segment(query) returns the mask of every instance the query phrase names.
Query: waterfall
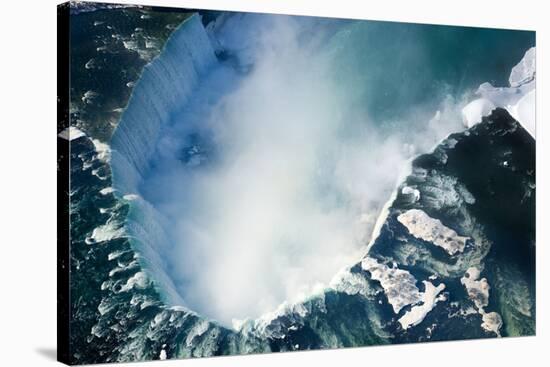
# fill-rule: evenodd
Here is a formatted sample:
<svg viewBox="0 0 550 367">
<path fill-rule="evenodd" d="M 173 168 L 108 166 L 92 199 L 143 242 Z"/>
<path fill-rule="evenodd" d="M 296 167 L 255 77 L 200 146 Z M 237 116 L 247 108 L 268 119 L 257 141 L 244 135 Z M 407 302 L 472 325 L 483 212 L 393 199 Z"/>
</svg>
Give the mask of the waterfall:
<svg viewBox="0 0 550 367">
<path fill-rule="evenodd" d="M 150 159 L 155 150 L 159 134 L 163 126 L 169 123 L 173 112 L 186 105 L 200 82 L 201 78 L 216 61 L 215 54 L 205 29 L 198 15 L 194 14 L 184 22 L 174 32 L 167 42 L 162 53 L 145 67 L 111 140 L 111 160 L 113 185 L 122 199 L 129 202 L 130 210 L 124 224 L 141 264 L 152 278 L 161 294 L 168 304 L 185 304 L 176 291 L 172 281 L 165 270 L 169 267 L 161 253 L 170 253 L 170 243 L 166 231 L 166 220 L 153 206 L 139 195 L 138 186 L 148 169 Z"/>
<path fill-rule="evenodd" d="M 131 198 L 130 210 L 127 216 L 125 224 L 125 229 L 131 236 L 130 241 L 134 248 L 138 250 L 136 255 L 141 265 L 153 279 L 159 292 L 166 303 L 173 305 L 185 305 L 184 301 L 177 292 L 172 280 L 166 271 L 170 266 L 162 254 L 172 253 L 172 244 L 165 229 L 167 226 L 166 218 L 160 213 L 146 200 L 136 195 Z"/>
<path fill-rule="evenodd" d="M 201 77 L 216 60 L 215 54 L 207 34 L 198 15 L 196 13 L 188 19 L 175 31 L 167 42 L 163 51 L 158 57 L 145 67 L 111 140 L 113 175 L 114 187 L 125 193 L 136 193 L 137 185 L 148 168 L 150 156 L 154 151 L 161 127 L 168 122 L 173 111 L 186 104 L 193 91 L 198 84 Z"/>
</svg>

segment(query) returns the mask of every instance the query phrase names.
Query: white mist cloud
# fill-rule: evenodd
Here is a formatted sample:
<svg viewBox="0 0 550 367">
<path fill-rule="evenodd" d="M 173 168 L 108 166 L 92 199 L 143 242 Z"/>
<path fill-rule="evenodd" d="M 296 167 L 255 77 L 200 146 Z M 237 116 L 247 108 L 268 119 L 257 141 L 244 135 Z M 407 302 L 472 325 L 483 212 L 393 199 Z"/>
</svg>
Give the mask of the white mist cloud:
<svg viewBox="0 0 550 367">
<path fill-rule="evenodd" d="M 393 190 L 399 170 L 415 149 L 425 150 L 455 127 L 454 104 L 448 101 L 441 120 L 428 122 L 435 111 L 417 111 L 414 129 L 400 128 L 389 134 L 382 132 L 363 110 L 346 103 L 354 90 L 346 90 L 331 75 L 333 53 L 319 53 L 320 36 L 303 40 L 302 23 L 286 17 L 262 18 L 262 22 L 250 22 L 249 30 L 232 29 L 232 39 L 254 34 L 254 44 L 241 49 L 241 54 L 254 61 L 254 68 L 245 76 L 237 76 L 225 67 L 215 70 L 192 101 L 174 120 L 161 139 L 153 170 L 142 187 L 145 196 L 171 223 L 169 230 L 173 242 L 170 253 L 163 254 L 170 264 L 168 271 L 182 297 L 191 309 L 229 325 L 232 319 L 254 318 L 277 307 L 281 302 L 297 300 L 309 292 L 319 283 L 327 284 L 341 267 L 352 264 L 362 256 L 378 212 Z M 199 166 L 184 165 L 180 159 L 182 148 L 190 144 L 189 131 L 197 131 L 216 148 L 207 161 Z"/>
</svg>

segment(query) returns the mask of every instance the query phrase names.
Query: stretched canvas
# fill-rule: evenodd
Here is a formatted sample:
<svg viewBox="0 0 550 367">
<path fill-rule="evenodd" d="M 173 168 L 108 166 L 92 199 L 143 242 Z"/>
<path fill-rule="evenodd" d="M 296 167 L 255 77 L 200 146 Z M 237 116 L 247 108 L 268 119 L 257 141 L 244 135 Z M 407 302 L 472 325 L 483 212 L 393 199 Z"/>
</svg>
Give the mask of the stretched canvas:
<svg viewBox="0 0 550 367">
<path fill-rule="evenodd" d="M 58 359 L 68 365 L 297 351 L 406 343 L 535 335 L 535 92 L 535 31 L 418 24 L 82 2 L 70 2 L 58 6 Z"/>
</svg>

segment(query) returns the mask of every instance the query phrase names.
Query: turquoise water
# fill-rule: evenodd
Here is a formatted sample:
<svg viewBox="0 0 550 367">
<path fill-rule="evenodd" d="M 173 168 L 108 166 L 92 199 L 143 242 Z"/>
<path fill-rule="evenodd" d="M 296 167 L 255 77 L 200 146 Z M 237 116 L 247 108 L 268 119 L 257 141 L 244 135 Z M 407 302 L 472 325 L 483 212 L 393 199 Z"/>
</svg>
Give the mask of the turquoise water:
<svg viewBox="0 0 550 367">
<path fill-rule="evenodd" d="M 436 109 L 448 94 L 459 100 L 464 93 L 474 91 L 481 83 L 489 82 L 496 86 L 508 86 L 508 78 L 511 68 L 519 62 L 527 49 L 535 45 L 535 32 L 399 23 L 358 21 L 345 24 L 329 41 L 326 48 L 335 54 L 333 63 L 334 77 L 344 88 L 354 92 L 347 95 L 358 108 L 362 108 L 369 117 L 376 121 L 402 121 L 400 128 L 414 120 L 414 114 Z"/>
</svg>

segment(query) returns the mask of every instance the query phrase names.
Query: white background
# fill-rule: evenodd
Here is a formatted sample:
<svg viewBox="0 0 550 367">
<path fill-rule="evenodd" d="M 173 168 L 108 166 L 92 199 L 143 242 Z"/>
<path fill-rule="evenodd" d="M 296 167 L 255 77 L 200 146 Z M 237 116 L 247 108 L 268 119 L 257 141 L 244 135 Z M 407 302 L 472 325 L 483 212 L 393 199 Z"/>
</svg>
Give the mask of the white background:
<svg viewBox="0 0 550 367">
<path fill-rule="evenodd" d="M 17 1 L 2 1 L 0 42 L 1 102 L 0 135 L 1 182 L 0 219 L 0 366 L 38 366 L 55 364 L 56 342 L 56 46 L 56 0 Z M 547 122 L 550 80 L 545 68 L 549 62 L 549 12 L 544 9 L 545 1 L 503 0 L 402 1 L 386 0 L 381 1 L 341 0 L 328 1 L 280 0 L 162 0 L 128 1 L 117 2 L 233 10 L 431 23 L 529 29 L 537 31 L 537 200 L 537 336 L 494 340 L 435 343 L 310 352 L 301 352 L 238 357 L 228 357 L 151 363 L 150 366 L 194 366 L 199 367 L 237 365 L 248 366 L 371 365 L 443 365 L 447 366 L 518 365 L 541 365 L 549 354 L 550 339 L 548 269 L 544 266 L 548 261 L 548 219 L 544 217 L 549 204 L 547 159 L 549 155 Z"/>
</svg>

